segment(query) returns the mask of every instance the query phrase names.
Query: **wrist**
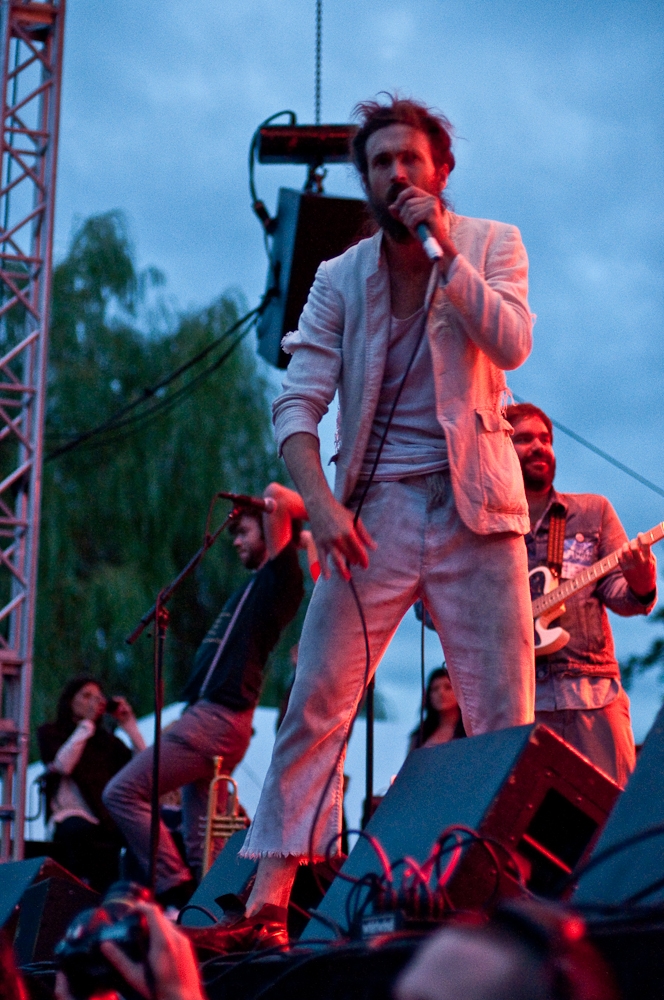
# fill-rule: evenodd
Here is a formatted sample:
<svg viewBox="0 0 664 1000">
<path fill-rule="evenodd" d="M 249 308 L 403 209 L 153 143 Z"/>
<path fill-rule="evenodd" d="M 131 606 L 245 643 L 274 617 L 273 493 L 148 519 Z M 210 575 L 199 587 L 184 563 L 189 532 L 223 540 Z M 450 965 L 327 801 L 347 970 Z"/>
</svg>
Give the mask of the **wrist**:
<svg viewBox="0 0 664 1000">
<path fill-rule="evenodd" d="M 644 593 L 640 593 L 631 586 L 629 587 L 633 595 L 640 604 L 647 606 L 655 600 L 657 591 L 655 585 L 648 591 Z"/>
<path fill-rule="evenodd" d="M 449 240 L 445 240 L 441 245 L 443 250 L 444 255 L 441 264 L 441 270 L 445 278 L 447 278 L 450 270 L 458 254 L 458 252 L 454 246 Z"/>
<path fill-rule="evenodd" d="M 309 497 L 305 501 L 307 511 L 310 523 L 314 524 L 319 518 L 325 518 L 336 502 L 333 495 L 326 484 L 324 489 L 317 490 Z"/>
<path fill-rule="evenodd" d="M 140 732 L 136 718 L 132 716 L 132 717 L 118 724 L 125 734 L 129 737 L 134 748 L 138 750 L 142 749 L 144 746 L 144 742 Z"/>
<path fill-rule="evenodd" d="M 635 596 L 642 598 L 653 592 L 656 588 L 657 581 L 656 566 L 647 564 L 636 568 L 633 568 L 623 574 L 630 589 Z"/>
</svg>

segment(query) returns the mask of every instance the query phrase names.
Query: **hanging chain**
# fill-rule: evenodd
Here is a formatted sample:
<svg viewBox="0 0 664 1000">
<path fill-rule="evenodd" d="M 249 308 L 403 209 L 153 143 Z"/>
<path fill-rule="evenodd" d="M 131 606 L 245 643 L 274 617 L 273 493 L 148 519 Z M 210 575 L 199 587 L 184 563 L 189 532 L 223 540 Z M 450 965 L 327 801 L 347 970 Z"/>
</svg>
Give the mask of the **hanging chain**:
<svg viewBox="0 0 664 1000">
<path fill-rule="evenodd" d="M 315 57 L 315 124 L 319 126 L 321 118 L 321 67 L 322 45 L 322 0 L 316 0 L 316 34 Z"/>
</svg>

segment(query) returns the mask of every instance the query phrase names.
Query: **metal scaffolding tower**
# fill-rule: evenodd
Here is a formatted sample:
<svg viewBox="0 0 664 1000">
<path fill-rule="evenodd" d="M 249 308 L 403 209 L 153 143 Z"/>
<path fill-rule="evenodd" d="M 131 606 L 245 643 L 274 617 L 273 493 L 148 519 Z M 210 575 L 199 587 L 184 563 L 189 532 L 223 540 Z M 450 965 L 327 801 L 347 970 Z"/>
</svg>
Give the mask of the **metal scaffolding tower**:
<svg viewBox="0 0 664 1000">
<path fill-rule="evenodd" d="M 40 510 L 56 168 L 65 2 L 26 2 L 22 0 L 0 0 L 0 34 L 2 49 L 2 152 L 0 186 L 0 699 L 0 861 L 22 858 L 28 761 L 33 647 Z"/>
</svg>

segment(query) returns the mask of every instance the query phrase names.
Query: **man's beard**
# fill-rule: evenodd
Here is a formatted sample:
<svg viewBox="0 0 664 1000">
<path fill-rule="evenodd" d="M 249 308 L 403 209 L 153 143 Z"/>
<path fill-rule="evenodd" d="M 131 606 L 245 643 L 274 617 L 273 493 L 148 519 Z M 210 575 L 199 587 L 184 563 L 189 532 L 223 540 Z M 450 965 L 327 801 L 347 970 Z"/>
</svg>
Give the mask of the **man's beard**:
<svg viewBox="0 0 664 1000">
<path fill-rule="evenodd" d="M 542 456 L 531 456 L 531 459 L 537 457 L 541 460 L 547 461 L 547 467 L 546 471 L 538 474 L 529 473 L 526 466 L 522 466 L 522 470 L 525 488 L 530 491 L 537 493 L 541 493 L 549 489 L 552 485 L 555 477 L 556 465 L 555 458 L 552 462 L 542 458 Z"/>
<path fill-rule="evenodd" d="M 389 207 L 396 199 L 401 191 L 405 190 L 407 186 L 401 183 L 394 183 L 389 188 L 385 200 L 375 198 L 372 192 L 368 192 L 368 203 L 370 211 L 378 225 L 396 242 L 405 243 L 414 238 L 406 226 L 389 211 Z"/>
<path fill-rule="evenodd" d="M 415 238 L 406 225 L 393 215 L 389 210 L 389 206 L 392 205 L 402 191 L 407 189 L 408 185 L 400 182 L 396 182 L 389 186 L 385 200 L 377 199 L 369 189 L 368 196 L 368 204 L 370 212 L 379 226 L 397 243 L 405 243 Z M 431 184 L 427 184 L 423 187 L 432 194 L 438 194 L 444 207 L 446 206 L 443 196 L 436 188 L 436 183 L 434 180 Z"/>
<path fill-rule="evenodd" d="M 249 570 L 255 570 L 260 567 L 265 557 L 266 553 L 265 547 L 261 547 L 260 549 L 253 549 L 241 560 L 245 568 Z"/>
</svg>

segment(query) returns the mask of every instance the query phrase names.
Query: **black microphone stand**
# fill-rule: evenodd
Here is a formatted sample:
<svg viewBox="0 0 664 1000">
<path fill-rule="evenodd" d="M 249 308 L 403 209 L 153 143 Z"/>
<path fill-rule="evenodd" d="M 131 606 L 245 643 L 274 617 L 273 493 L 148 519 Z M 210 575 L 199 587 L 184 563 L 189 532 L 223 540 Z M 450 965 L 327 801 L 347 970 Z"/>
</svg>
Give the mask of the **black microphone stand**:
<svg viewBox="0 0 664 1000">
<path fill-rule="evenodd" d="M 366 744 L 365 799 L 361 825 L 362 830 L 366 827 L 373 813 L 374 756 L 374 714 L 375 675 L 368 684 L 365 695 L 366 727 Z"/>
<path fill-rule="evenodd" d="M 173 581 L 159 592 L 154 606 L 143 616 L 135 629 L 124 641 L 131 646 L 139 637 L 150 622 L 154 621 L 154 649 L 153 660 L 154 682 L 154 730 L 150 841 L 150 857 L 148 879 L 149 887 L 154 891 L 160 826 L 159 799 L 160 750 L 161 746 L 161 716 L 163 705 L 163 657 L 166 634 L 170 615 L 166 605 L 185 578 L 189 576 L 198 565 L 209 548 L 213 545 L 224 530 L 243 513 L 244 507 L 236 504 L 219 528 L 209 535 L 206 525 L 205 539 L 202 546 Z"/>
</svg>

